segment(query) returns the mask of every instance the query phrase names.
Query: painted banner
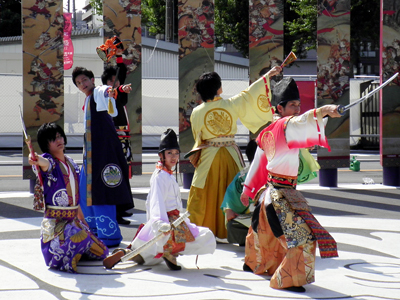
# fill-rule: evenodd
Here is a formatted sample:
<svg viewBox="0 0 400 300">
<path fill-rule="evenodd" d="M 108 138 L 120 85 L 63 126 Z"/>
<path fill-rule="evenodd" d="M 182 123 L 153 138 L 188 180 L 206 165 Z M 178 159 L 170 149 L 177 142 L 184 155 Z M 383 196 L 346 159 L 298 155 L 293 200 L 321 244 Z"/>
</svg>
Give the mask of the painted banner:
<svg viewBox="0 0 400 300">
<path fill-rule="evenodd" d="M 50 122 L 55 122 L 62 127 L 64 126 L 63 110 L 64 104 L 64 80 L 63 57 L 63 33 L 64 29 L 63 8 L 63 0 L 22 0 L 22 5 L 23 41 L 22 45 L 23 51 L 23 115 L 28 134 L 31 136 L 33 142 L 34 150 L 39 153 L 41 152 L 36 140 L 37 134 L 37 130 L 43 123 Z M 23 179 L 33 179 L 36 177 L 32 171 L 28 161 L 28 150 L 25 144 L 23 147 Z"/>
<path fill-rule="evenodd" d="M 72 67 L 73 63 L 73 59 L 74 51 L 73 44 L 71 39 L 72 25 L 71 21 L 72 15 L 72 13 L 64 13 L 64 65 L 64 70 L 68 70 Z"/>
<path fill-rule="evenodd" d="M 278 0 L 262 1 L 258 0 L 249 0 L 249 84 L 251 84 L 266 73 L 275 66 L 279 66 L 283 63 L 284 49 L 284 32 L 283 28 L 284 18 L 283 14 L 284 8 L 284 0 Z M 279 81 L 283 78 L 283 72 L 275 76 L 270 79 L 271 89 Z M 255 138 L 258 134 L 265 126 L 262 126 L 257 133 L 250 133 L 251 138 Z M 272 102 L 273 107 L 277 104 Z"/>
<path fill-rule="evenodd" d="M 317 39 L 318 44 L 317 49 L 317 107 L 328 104 L 345 105 L 349 104 L 349 80 L 352 75 L 352 69 L 350 63 L 350 0 L 336 1 L 332 1 L 318 0 Z M 349 142 L 349 115 L 348 113 L 343 117 L 334 119 L 330 118 L 326 127 L 326 133 L 331 148 L 331 152 L 324 148 L 318 149 L 318 161 L 322 169 L 336 169 L 342 167 L 348 167 L 350 151 Z"/>
<path fill-rule="evenodd" d="M 129 123 L 125 131 L 131 148 L 133 161 L 130 161 L 132 175 L 142 175 L 142 75 L 141 54 L 142 50 L 141 43 L 141 0 L 118 1 L 112 0 L 103 0 L 104 41 L 115 36 L 119 38 L 122 43 L 124 49 L 122 54 L 123 62 L 126 66 L 127 70 L 125 84 L 131 83 L 132 90 L 128 97 L 128 102 L 125 108 L 127 112 Z M 108 65 L 117 66 L 115 55 L 109 60 Z"/>
<path fill-rule="evenodd" d="M 214 1 L 204 0 L 188 0 L 178 2 L 178 32 L 179 54 L 179 141 L 182 155 L 179 163 L 181 173 L 194 173 L 194 168 L 189 161 L 184 159 L 183 155 L 190 151 L 194 144 L 190 120 L 192 109 L 203 102 L 200 98 L 195 89 L 196 82 L 203 73 L 214 71 Z"/>
<path fill-rule="evenodd" d="M 255 81 L 275 66 L 280 66 L 283 61 L 284 50 L 283 47 L 284 34 L 283 25 L 284 20 L 283 15 L 283 0 L 273 0 L 269 1 L 249 0 L 249 56 L 250 78 L 250 84 Z M 271 88 L 276 82 L 281 80 L 283 75 L 281 74 L 272 78 L 271 83 Z"/>
<path fill-rule="evenodd" d="M 380 128 L 380 145 L 381 163 L 383 167 L 399 167 L 400 165 L 400 109 L 400 77 L 397 77 L 390 85 L 381 90 Z M 400 71 L 400 0 L 382 0 L 383 7 L 381 19 L 381 56 L 381 83 L 385 81 L 396 73 Z"/>
</svg>

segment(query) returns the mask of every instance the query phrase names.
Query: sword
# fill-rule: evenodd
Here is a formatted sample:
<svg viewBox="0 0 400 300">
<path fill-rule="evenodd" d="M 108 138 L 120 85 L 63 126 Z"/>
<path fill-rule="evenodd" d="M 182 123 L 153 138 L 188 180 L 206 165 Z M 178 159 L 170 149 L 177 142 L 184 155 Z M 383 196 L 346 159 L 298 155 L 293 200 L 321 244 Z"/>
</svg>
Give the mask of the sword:
<svg viewBox="0 0 400 300">
<path fill-rule="evenodd" d="M 337 110 L 339 114 L 343 116 L 347 110 L 348 110 L 352 107 L 364 101 L 377 92 L 394 80 L 398 75 L 400 73 L 397 73 L 387 80 L 382 84 L 370 92 L 366 95 L 355 101 L 345 106 L 339 105 Z"/>
<path fill-rule="evenodd" d="M 24 122 L 23 117 L 21 106 L 19 106 L 20 111 L 20 115 L 21 121 L 24 137 L 25 142 L 27 145 L 33 161 L 36 161 L 35 153 L 33 147 L 31 140 L 31 137 L 27 134 L 26 127 Z M 39 171 L 37 173 L 41 187 L 43 187 L 43 180 L 41 175 Z M 35 168 L 36 170 L 36 166 L 32 166 Z"/>
<path fill-rule="evenodd" d="M 124 262 L 131 259 L 150 247 L 162 238 L 166 232 L 170 231 L 174 226 L 175 228 L 183 222 L 190 214 L 187 210 L 184 214 L 183 214 L 170 225 L 171 224 L 165 224 L 167 228 L 160 228 L 159 233 L 159 234 L 141 246 L 121 257 L 120 262 Z"/>
</svg>

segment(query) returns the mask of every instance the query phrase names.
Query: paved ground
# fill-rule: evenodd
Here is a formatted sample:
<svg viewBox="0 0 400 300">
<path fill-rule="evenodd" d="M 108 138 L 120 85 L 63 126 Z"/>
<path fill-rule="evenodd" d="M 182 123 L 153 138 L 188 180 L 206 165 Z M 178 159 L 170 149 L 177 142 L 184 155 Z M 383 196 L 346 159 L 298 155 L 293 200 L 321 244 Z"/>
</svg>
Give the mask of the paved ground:
<svg viewBox="0 0 400 300">
<path fill-rule="evenodd" d="M 183 271 L 171 272 L 164 264 L 148 267 L 137 266 L 133 263 L 125 263 L 112 270 L 105 270 L 99 262 L 81 262 L 78 267 L 81 274 L 68 274 L 51 270 L 45 266 L 41 252 L 39 239 L 42 214 L 31 210 L 32 198 L 29 192 L 29 186 L 13 170 L 13 165 L 7 157 L 0 155 L 0 206 L 0 299 L 141 299 L 300 299 L 400 299 L 400 188 L 379 185 L 379 170 L 368 169 L 365 174 L 344 172 L 338 175 L 348 176 L 346 180 L 339 179 L 339 188 L 321 188 L 315 182 L 298 187 L 309 201 L 314 213 L 322 225 L 329 230 L 338 243 L 339 257 L 331 259 L 321 259 L 317 254 L 315 283 L 306 286 L 306 293 L 302 294 L 276 290 L 269 288 L 269 276 L 260 276 L 242 271 L 244 248 L 230 244 L 218 244 L 216 252 L 212 255 L 200 256 L 196 265 L 196 256 L 183 256 L 178 258 L 178 263 L 183 266 Z M 136 207 L 129 226 L 121 226 L 124 239 L 123 244 L 128 244 L 135 233 L 138 225 L 145 219 L 144 203 L 148 187 L 148 173 L 134 179 L 132 190 Z M 367 175 L 376 179 L 375 185 L 363 185 L 359 179 Z M 187 190 L 182 189 L 182 199 L 187 200 Z M 147 172 L 152 170 L 154 164 L 150 164 Z M 15 173 L 15 177 L 9 176 Z"/>
</svg>

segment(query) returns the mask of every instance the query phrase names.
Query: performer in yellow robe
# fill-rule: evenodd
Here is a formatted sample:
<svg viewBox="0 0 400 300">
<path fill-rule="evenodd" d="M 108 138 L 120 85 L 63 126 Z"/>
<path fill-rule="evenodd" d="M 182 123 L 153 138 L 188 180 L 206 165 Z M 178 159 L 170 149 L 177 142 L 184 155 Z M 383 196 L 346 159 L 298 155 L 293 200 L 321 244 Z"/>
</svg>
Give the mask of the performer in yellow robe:
<svg viewBox="0 0 400 300">
<path fill-rule="evenodd" d="M 187 209 L 190 213 L 190 221 L 198 225 L 210 228 L 216 237 L 222 239 L 227 237 L 224 215 L 220 209 L 226 189 L 235 176 L 244 166 L 240 150 L 233 140 L 238 128 L 235 122 L 239 119 L 253 133 L 272 120 L 273 111 L 271 105 L 270 78 L 280 73 L 282 69 L 278 66 L 272 69 L 248 88 L 232 98 L 223 99 L 218 95 L 222 94 L 221 79 L 216 72 L 202 74 L 197 83 L 196 88 L 202 99 L 203 103 L 194 109 L 191 116 L 192 129 L 195 145 L 189 154 L 196 153 L 190 157 L 192 162 L 196 168 L 189 194 Z"/>
</svg>

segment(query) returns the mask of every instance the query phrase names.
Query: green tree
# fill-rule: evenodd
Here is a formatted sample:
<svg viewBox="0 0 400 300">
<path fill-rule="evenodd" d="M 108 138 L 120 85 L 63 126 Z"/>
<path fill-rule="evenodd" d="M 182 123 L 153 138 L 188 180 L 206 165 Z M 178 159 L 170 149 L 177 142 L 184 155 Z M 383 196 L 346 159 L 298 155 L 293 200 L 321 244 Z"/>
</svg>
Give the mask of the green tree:
<svg viewBox="0 0 400 300">
<path fill-rule="evenodd" d="M 21 0 L 0 0 L 0 36 L 4 37 L 15 36 L 19 36 L 22 34 L 21 17 Z"/>
<path fill-rule="evenodd" d="M 229 44 L 233 44 L 236 49 L 245 57 L 248 57 L 249 49 L 249 40 L 248 36 L 249 32 L 249 2 L 241 0 L 215 0 L 215 33 L 216 45 L 219 46 L 224 43 Z"/>
<path fill-rule="evenodd" d="M 307 57 L 307 53 L 309 50 L 316 49 L 317 39 L 317 0 L 286 0 L 284 12 L 284 19 L 285 17 L 284 28 L 285 32 L 284 39 L 284 48 L 285 56 L 289 54 L 291 51 L 295 52 L 297 57 L 302 58 Z"/>
</svg>

